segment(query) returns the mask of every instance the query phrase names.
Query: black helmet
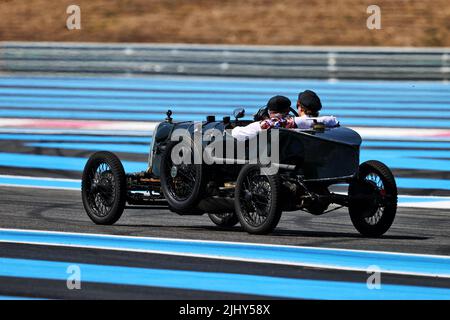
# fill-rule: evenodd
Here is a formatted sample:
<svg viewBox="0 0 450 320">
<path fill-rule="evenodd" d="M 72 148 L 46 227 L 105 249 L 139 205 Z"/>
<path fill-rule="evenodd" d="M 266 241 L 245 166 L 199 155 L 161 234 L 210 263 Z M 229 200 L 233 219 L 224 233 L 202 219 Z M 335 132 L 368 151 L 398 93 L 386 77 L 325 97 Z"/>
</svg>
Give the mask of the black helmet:
<svg viewBox="0 0 450 320">
<path fill-rule="evenodd" d="M 274 112 L 284 112 L 289 111 L 290 105 L 291 107 L 291 102 L 289 98 L 288 98 L 284 96 L 278 95 L 269 99 L 268 103 L 267 104 L 268 110 Z"/>
<path fill-rule="evenodd" d="M 320 99 L 315 92 L 314 92 L 310 90 L 305 90 L 299 94 L 298 99 L 299 103 L 307 110 L 313 113 L 317 113 L 322 109 L 322 105 Z"/>
</svg>

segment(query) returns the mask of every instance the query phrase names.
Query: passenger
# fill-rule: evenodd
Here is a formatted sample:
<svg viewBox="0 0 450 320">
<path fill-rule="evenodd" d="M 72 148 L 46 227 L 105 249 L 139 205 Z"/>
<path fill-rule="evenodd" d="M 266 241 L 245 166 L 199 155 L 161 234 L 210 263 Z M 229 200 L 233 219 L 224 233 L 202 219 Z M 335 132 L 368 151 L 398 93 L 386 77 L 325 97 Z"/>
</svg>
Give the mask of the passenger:
<svg viewBox="0 0 450 320">
<path fill-rule="evenodd" d="M 299 98 L 297 102 L 297 107 L 299 111 L 299 117 L 294 117 L 289 114 L 291 102 L 287 97 L 281 96 L 275 96 L 270 99 L 267 104 L 268 118 L 255 122 L 243 127 L 235 127 L 232 131 L 232 136 L 240 141 L 256 136 L 261 130 L 273 128 L 291 128 L 310 129 L 314 124 L 314 119 L 310 119 L 311 116 L 316 115 L 321 108 L 320 99 L 311 91 L 307 90 L 299 95 Z M 335 127 L 338 123 L 335 117 L 320 117 L 315 119 L 319 122 L 323 122 L 327 127 Z"/>
<path fill-rule="evenodd" d="M 322 108 L 321 100 L 316 93 L 310 90 L 306 90 L 299 93 L 297 103 L 297 108 L 299 116 L 302 117 L 306 116 L 311 117 L 318 117 L 319 113 Z"/>
<path fill-rule="evenodd" d="M 310 118 L 315 118 L 319 122 L 323 123 L 327 127 L 335 127 L 339 125 L 339 123 L 335 117 L 329 116 L 319 117 L 319 113 L 322 108 L 322 105 L 320 99 L 315 92 L 309 90 L 305 90 L 299 94 L 297 102 L 297 108 L 299 116 L 296 120 L 297 127 L 301 129 L 308 129 L 312 127 L 314 123 L 314 119 L 307 119 Z"/>
</svg>

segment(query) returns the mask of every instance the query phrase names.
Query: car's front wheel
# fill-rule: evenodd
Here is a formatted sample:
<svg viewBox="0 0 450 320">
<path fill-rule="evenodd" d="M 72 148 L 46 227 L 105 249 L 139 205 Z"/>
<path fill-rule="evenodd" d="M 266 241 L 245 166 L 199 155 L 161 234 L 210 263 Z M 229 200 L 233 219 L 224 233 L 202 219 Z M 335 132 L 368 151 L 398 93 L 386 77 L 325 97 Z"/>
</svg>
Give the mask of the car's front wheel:
<svg viewBox="0 0 450 320">
<path fill-rule="evenodd" d="M 127 192 L 126 189 L 126 177 L 124 169 L 120 160 L 112 152 L 97 152 L 89 158 L 85 166 L 82 176 L 82 189 L 81 187 L 83 205 L 89 217 L 94 223 L 102 225 L 110 225 L 119 220 L 125 208 Z"/>
<path fill-rule="evenodd" d="M 266 234 L 272 232 L 276 227 L 280 219 L 282 212 L 281 208 L 280 183 L 278 175 L 269 175 L 264 173 L 259 165 L 245 165 L 240 172 L 237 180 L 235 194 L 235 210 L 241 225 L 248 233 L 255 234 Z"/>
</svg>

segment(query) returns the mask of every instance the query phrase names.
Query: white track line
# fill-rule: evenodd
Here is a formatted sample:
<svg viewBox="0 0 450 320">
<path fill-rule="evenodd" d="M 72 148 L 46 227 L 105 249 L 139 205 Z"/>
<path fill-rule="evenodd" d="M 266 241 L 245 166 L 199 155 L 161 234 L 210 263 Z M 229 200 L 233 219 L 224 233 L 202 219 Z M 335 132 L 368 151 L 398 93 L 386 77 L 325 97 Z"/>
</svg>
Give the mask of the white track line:
<svg viewBox="0 0 450 320">
<path fill-rule="evenodd" d="M 384 254 L 400 256 L 415 257 L 419 257 L 442 258 L 449 259 L 450 257 L 442 255 L 422 254 L 408 253 L 384 251 L 367 250 L 334 248 L 324 247 L 294 246 L 296 245 L 269 244 L 246 242 L 238 242 L 214 240 L 183 239 L 179 238 L 148 237 L 140 236 L 129 236 L 105 234 L 68 232 L 41 230 L 8 228 L 0 228 L 0 231 L 11 231 L 35 233 L 78 236 L 86 236 L 104 238 L 131 239 L 130 240 L 140 239 L 145 240 L 158 240 L 165 241 L 203 243 L 235 245 L 278 248 L 288 248 L 309 249 L 323 251 L 355 252 L 373 254 Z"/>
<path fill-rule="evenodd" d="M 196 258 L 202 258 L 219 260 L 234 261 L 268 264 L 297 266 L 333 270 L 363 272 L 367 272 L 367 268 L 360 267 L 340 266 L 331 264 L 327 264 L 304 262 L 252 258 L 248 258 L 232 256 L 224 256 L 211 254 L 189 253 L 170 251 L 129 248 L 118 248 L 107 246 L 65 244 L 41 242 L 6 240 L 0 240 L 0 243 L 10 243 L 36 245 L 55 247 L 65 247 L 128 252 L 167 255 Z M 443 258 L 448 259 L 449 257 L 445 256 L 388 252 L 382 251 L 370 251 L 346 249 L 323 248 L 298 246 L 280 245 L 253 243 L 197 240 L 151 237 L 136 237 L 98 234 L 61 232 L 36 230 L 6 229 L 0 229 L 0 231 L 5 230 L 10 230 L 24 232 L 33 232 L 51 234 L 56 234 L 82 236 L 87 236 L 124 239 L 143 239 L 169 241 L 181 242 L 202 243 L 206 244 L 211 243 L 249 246 L 260 247 L 287 248 L 297 248 L 324 251 L 353 252 L 359 252 L 379 254 L 384 254 L 396 256 L 407 256 L 422 257 Z M 389 270 L 382 270 L 382 273 L 387 274 L 443 278 L 450 278 L 449 274 L 433 274 L 409 271 Z"/>
<path fill-rule="evenodd" d="M 13 240 L 0 240 L 0 243 L 7 243 L 33 245 L 56 247 L 63 247 L 87 249 L 137 253 L 165 255 L 195 258 L 211 259 L 216 260 L 234 261 L 265 264 L 282 265 L 302 267 L 330 270 L 361 272 L 367 272 L 369 268 L 360 268 L 356 267 L 340 266 L 329 264 L 324 264 L 301 262 L 296 262 L 280 260 L 259 259 L 253 258 L 231 257 L 227 256 L 202 254 L 192 253 L 194 254 L 169 251 L 122 248 L 82 245 L 60 244 L 42 242 L 11 241 Z M 385 274 L 438 278 L 450 278 L 450 276 L 446 274 L 437 274 L 403 271 L 384 270 L 380 271 Z"/>
</svg>

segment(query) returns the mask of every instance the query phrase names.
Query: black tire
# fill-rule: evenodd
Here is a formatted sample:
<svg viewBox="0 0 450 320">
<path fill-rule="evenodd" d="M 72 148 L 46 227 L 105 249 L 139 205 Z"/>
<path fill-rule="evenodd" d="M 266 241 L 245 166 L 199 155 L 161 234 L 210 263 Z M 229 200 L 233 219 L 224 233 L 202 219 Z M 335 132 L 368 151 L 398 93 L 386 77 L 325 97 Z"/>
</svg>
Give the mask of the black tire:
<svg viewBox="0 0 450 320">
<path fill-rule="evenodd" d="M 217 214 L 208 214 L 209 217 L 213 223 L 222 228 L 230 228 L 234 226 L 238 223 L 239 223 L 239 220 L 237 216 L 234 212 L 229 212 L 231 213 Z"/>
<path fill-rule="evenodd" d="M 201 164 L 174 164 L 171 156 L 172 150 L 179 142 L 169 142 L 161 157 L 161 187 L 165 198 L 168 203 L 170 208 L 176 212 L 181 212 L 195 209 L 197 204 L 201 200 L 201 196 L 205 191 L 204 173 Z M 185 143 L 185 148 L 190 148 L 193 153 L 192 147 Z"/>
<path fill-rule="evenodd" d="M 82 176 L 82 189 L 81 189 L 83 205 L 88 215 L 93 222 L 100 225 L 112 225 L 120 219 L 125 207 L 127 194 L 126 185 L 126 175 L 122 164 L 118 157 L 111 152 L 102 151 L 94 154 L 89 158 L 85 166 Z"/>
<path fill-rule="evenodd" d="M 266 234 L 272 232 L 276 227 L 282 214 L 279 175 L 266 175 L 261 171 L 261 167 L 257 165 L 244 165 L 238 176 L 235 193 L 235 211 L 242 227 L 250 234 Z"/>
<path fill-rule="evenodd" d="M 350 199 L 355 196 L 361 195 L 368 196 L 373 195 L 373 200 L 350 200 L 349 209 L 350 218 L 355 228 L 363 235 L 369 237 L 379 237 L 389 230 L 395 218 L 397 207 L 397 188 L 394 176 L 388 167 L 379 161 L 372 160 L 363 163 L 360 165 L 357 179 L 350 183 L 349 188 L 349 193 Z"/>
</svg>

